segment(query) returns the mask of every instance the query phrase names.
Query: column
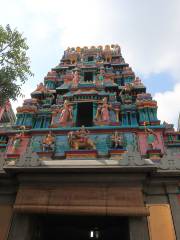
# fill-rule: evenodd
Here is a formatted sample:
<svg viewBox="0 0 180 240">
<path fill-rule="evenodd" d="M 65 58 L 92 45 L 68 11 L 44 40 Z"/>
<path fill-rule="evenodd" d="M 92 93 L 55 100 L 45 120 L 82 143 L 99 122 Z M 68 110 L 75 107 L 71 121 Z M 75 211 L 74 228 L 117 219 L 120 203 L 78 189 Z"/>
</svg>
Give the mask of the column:
<svg viewBox="0 0 180 240">
<path fill-rule="evenodd" d="M 31 215 L 23 214 L 17 214 L 15 213 L 13 217 L 13 218 L 9 234 L 8 239 L 9 240 L 31 240 L 33 235 L 33 228 L 32 217 Z"/>
<path fill-rule="evenodd" d="M 180 203 L 178 201 L 178 190 L 177 185 L 173 186 L 168 185 L 167 184 L 166 189 L 168 196 L 171 210 L 174 226 L 176 234 L 176 236 L 177 240 L 180 240 Z"/>
<path fill-rule="evenodd" d="M 129 220 L 129 228 L 130 236 L 130 240 L 149 240 L 149 235 L 148 231 L 147 218 L 145 217 L 130 217 Z"/>
</svg>

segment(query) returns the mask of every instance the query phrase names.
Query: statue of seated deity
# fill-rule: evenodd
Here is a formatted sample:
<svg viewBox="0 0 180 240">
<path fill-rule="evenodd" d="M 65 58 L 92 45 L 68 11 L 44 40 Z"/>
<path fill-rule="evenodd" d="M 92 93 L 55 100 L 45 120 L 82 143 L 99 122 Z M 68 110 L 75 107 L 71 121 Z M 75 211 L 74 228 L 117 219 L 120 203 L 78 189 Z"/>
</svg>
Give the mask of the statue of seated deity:
<svg viewBox="0 0 180 240">
<path fill-rule="evenodd" d="M 133 82 L 133 86 L 143 86 L 143 85 L 140 78 L 138 77 L 136 77 Z"/>
<path fill-rule="evenodd" d="M 89 132 L 83 125 L 80 129 L 74 132 L 72 131 L 68 133 L 68 139 L 69 145 L 70 145 L 72 149 L 78 150 L 81 149 L 90 150 L 94 149 L 95 150 L 96 148 L 94 142 L 90 139 L 88 135 L 89 133 Z"/>
<path fill-rule="evenodd" d="M 43 150 L 43 152 L 52 151 L 53 151 L 54 147 L 55 138 L 54 137 L 50 131 L 45 137 L 43 140 L 42 144 Z"/>
<path fill-rule="evenodd" d="M 118 148 L 119 149 L 120 148 L 121 150 L 124 146 L 124 142 L 123 135 L 119 133 L 116 131 L 115 132 L 112 136 L 111 141 L 112 139 L 112 147 L 116 149 Z"/>
<path fill-rule="evenodd" d="M 36 90 L 33 92 L 37 92 L 46 93 L 47 91 L 47 89 L 42 82 L 39 84 L 38 83 Z"/>
</svg>

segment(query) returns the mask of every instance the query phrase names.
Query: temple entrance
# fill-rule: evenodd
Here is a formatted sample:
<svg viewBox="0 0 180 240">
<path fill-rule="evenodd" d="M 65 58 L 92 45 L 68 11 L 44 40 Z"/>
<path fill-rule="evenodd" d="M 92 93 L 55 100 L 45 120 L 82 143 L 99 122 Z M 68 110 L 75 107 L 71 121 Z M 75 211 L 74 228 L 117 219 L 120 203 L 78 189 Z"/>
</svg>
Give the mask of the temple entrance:
<svg viewBox="0 0 180 240">
<path fill-rule="evenodd" d="M 129 233 L 128 218 L 123 217 L 108 217 L 86 216 L 69 216 L 47 215 L 42 217 L 41 218 L 41 226 L 38 239 L 43 240 L 47 240 L 51 239 L 56 240 L 75 240 L 73 239 L 82 240 L 97 240 L 95 239 L 104 240 L 129 240 Z"/>
<path fill-rule="evenodd" d="M 93 103 L 92 103 L 86 102 L 88 103 L 78 103 L 77 110 L 77 115 L 76 126 L 81 127 L 82 125 L 87 126 L 92 126 L 93 124 Z"/>
</svg>

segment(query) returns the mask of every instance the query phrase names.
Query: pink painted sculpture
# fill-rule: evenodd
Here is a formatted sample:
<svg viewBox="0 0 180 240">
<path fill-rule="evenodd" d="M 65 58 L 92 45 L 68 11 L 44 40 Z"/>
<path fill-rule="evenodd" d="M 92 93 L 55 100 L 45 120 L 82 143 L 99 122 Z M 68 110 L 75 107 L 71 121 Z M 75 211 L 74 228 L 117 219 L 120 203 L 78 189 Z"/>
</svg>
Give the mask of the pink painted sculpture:
<svg viewBox="0 0 180 240">
<path fill-rule="evenodd" d="M 60 115 L 59 122 L 62 123 L 67 123 L 67 122 L 72 120 L 72 108 L 67 100 L 65 100 L 63 106 L 60 110 Z"/>
<path fill-rule="evenodd" d="M 73 73 L 73 81 L 72 79 L 73 83 L 73 86 L 78 86 L 79 82 L 79 75 L 78 71 L 75 71 L 74 75 Z"/>
<path fill-rule="evenodd" d="M 102 105 L 101 105 L 98 107 L 95 119 L 99 121 L 109 121 L 110 119 L 109 109 L 110 110 L 112 108 L 110 104 L 108 104 L 107 97 L 104 97 L 103 100 Z"/>
<path fill-rule="evenodd" d="M 146 122 L 144 123 L 145 129 L 145 131 L 147 142 L 149 149 L 156 149 L 157 146 L 159 142 L 158 138 L 155 132 L 154 130 L 153 132 L 153 130 L 146 127 Z"/>
</svg>

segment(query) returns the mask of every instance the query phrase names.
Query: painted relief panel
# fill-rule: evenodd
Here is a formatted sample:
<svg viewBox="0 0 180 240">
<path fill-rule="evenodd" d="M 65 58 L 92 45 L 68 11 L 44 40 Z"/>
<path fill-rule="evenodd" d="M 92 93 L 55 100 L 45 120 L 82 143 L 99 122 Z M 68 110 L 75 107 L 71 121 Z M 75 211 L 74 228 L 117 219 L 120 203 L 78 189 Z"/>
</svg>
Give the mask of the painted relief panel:
<svg viewBox="0 0 180 240">
<path fill-rule="evenodd" d="M 138 133 L 138 140 L 139 150 L 142 155 L 146 155 L 147 151 L 150 147 L 148 141 L 148 135 L 144 132 L 142 133 Z M 153 141 L 154 147 L 156 149 L 160 149 L 163 154 L 164 152 L 164 146 L 162 138 L 162 134 L 160 132 L 156 132 L 156 136 Z"/>
<path fill-rule="evenodd" d="M 7 152 L 7 154 L 11 154 L 13 155 L 15 154 L 20 155 L 24 153 L 25 152 L 29 142 L 29 138 L 24 136 L 21 136 L 21 132 L 20 134 L 16 134 L 15 136 L 11 137 L 8 143 Z"/>
</svg>

